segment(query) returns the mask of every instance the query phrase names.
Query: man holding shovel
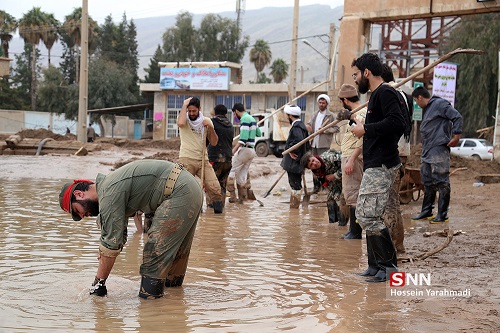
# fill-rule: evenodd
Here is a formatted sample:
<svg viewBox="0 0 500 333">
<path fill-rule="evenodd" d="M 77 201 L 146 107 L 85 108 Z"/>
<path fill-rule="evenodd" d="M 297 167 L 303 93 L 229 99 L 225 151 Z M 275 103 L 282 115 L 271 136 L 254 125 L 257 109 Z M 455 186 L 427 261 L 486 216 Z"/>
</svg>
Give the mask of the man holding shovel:
<svg viewBox="0 0 500 333">
<path fill-rule="evenodd" d="M 342 177 L 341 164 L 342 156 L 340 152 L 334 150 L 332 151 L 327 151 L 320 155 L 314 155 L 310 152 L 307 152 L 301 159 L 300 163 L 304 169 L 310 169 L 320 182 L 322 186 L 328 188 L 327 203 L 329 219 L 329 223 L 337 222 L 331 218 L 332 203 L 336 202 L 339 206 L 342 193 Z"/>
<path fill-rule="evenodd" d="M 227 183 L 227 189 L 230 193 L 229 203 L 237 202 L 242 203 L 248 198 L 248 191 L 251 186 L 247 179 L 251 163 L 257 155 L 254 149 L 256 136 L 261 136 L 261 132 L 257 125 L 255 118 L 245 111 L 244 105 L 240 103 L 235 103 L 232 110 L 236 116 L 240 121 L 240 134 L 238 142 L 233 148 L 233 157 L 232 166 Z M 236 197 L 236 193 L 234 185 L 235 180 L 238 191 L 238 200 Z"/>
<path fill-rule="evenodd" d="M 222 213 L 223 209 L 222 201 L 221 188 L 215 172 L 209 162 L 206 147 L 207 141 L 213 146 L 217 145 L 218 141 L 218 137 L 214 129 L 214 126 L 210 118 L 204 117 L 201 111 L 200 100 L 195 97 L 188 97 L 184 102 L 177 119 L 177 124 L 179 128 L 181 143 L 179 155 L 179 162 L 193 175 L 200 177 L 202 180 L 202 185 L 207 192 L 212 201 L 214 213 Z"/>
</svg>

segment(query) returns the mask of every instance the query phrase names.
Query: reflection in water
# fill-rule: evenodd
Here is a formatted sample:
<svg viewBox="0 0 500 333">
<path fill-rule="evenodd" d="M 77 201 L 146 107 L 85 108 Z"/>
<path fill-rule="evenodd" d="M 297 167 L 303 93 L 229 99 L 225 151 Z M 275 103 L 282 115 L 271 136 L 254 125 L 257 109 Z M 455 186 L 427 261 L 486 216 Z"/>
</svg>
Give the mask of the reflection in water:
<svg viewBox="0 0 500 333">
<path fill-rule="evenodd" d="M 343 332 L 399 331 L 405 329 L 397 323 L 411 315 L 397 301 L 385 299 L 385 284 L 368 284 L 354 273 L 363 269 L 366 263 L 364 240 L 343 241 L 338 237 L 347 229 L 327 223 L 326 209 L 317 206 L 290 212 L 284 198 L 268 197 L 261 208 L 255 201 L 243 205 L 227 204 L 225 213 L 217 216 L 207 209 L 200 218 L 183 287 L 167 289 L 164 298 L 152 301 L 139 299 L 137 295 L 140 282 L 139 270 L 145 236 L 136 232 L 132 219 L 129 226 L 129 239 L 108 280 L 108 298 L 89 297 L 88 290 L 96 272 L 99 233 L 93 219 L 88 218 L 76 223 L 61 210 L 57 201 L 59 190 L 64 181 L 39 181 L 28 179 L 14 182 L 2 178 L 0 185 L 0 285 L 2 291 L 0 309 L 0 331 L 16 332 L 70 330 L 81 332 L 110 331 L 126 331 L 147 332 L 162 330 L 174 332 L 261 332 L 280 331 L 303 332 L 329 332 L 333 330 Z"/>
</svg>

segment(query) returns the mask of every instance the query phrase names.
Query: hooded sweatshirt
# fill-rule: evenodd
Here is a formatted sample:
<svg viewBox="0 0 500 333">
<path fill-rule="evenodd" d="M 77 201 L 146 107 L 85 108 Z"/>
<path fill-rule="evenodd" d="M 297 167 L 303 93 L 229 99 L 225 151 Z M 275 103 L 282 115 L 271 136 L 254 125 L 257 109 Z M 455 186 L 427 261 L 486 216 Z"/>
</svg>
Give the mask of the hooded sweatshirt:
<svg viewBox="0 0 500 333">
<path fill-rule="evenodd" d="M 234 134 L 234 128 L 231 122 L 223 115 L 217 115 L 211 119 L 213 123 L 215 131 L 218 137 L 218 142 L 216 146 L 209 145 L 208 150 L 208 157 L 210 162 L 231 162 L 232 158 L 232 145 Z"/>
</svg>

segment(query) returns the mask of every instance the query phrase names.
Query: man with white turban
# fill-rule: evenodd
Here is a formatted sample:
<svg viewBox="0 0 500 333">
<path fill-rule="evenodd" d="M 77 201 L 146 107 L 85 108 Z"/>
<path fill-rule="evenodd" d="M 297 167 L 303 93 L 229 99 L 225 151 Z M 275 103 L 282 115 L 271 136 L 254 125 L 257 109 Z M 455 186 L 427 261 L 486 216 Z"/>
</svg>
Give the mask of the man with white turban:
<svg viewBox="0 0 500 333">
<path fill-rule="evenodd" d="M 289 184 L 291 188 L 290 201 L 290 208 L 299 208 L 301 199 L 302 181 L 302 176 L 304 169 L 300 162 L 302 157 L 310 148 L 309 142 L 307 142 L 284 156 L 280 165 L 287 171 Z M 285 150 L 290 148 L 304 139 L 308 137 L 308 131 L 305 125 L 301 120 L 301 108 L 295 105 L 286 105 L 284 110 L 292 127 L 290 129 L 287 141 L 286 140 Z"/>
<path fill-rule="evenodd" d="M 321 128 L 335 120 L 335 115 L 327 109 L 330 102 L 330 97 L 325 94 L 321 94 L 317 97 L 318 109 L 313 114 L 310 120 L 306 125 L 308 130 L 311 134 L 317 131 Z M 334 126 L 328 129 L 322 133 L 314 137 L 312 144 L 312 151 L 313 155 L 320 155 L 324 152 L 329 150 L 334 133 L 338 132 L 338 128 Z M 314 183 L 314 189 L 313 193 L 318 193 L 321 189 L 321 185 L 317 178 L 318 177 L 313 177 Z"/>
</svg>

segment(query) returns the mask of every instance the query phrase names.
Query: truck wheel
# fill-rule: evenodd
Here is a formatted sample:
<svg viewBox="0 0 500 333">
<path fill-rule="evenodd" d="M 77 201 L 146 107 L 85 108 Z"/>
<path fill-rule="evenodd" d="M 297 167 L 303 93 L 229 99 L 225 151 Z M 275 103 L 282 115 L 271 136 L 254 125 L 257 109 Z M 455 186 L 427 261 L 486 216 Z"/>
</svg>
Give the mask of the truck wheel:
<svg viewBox="0 0 500 333">
<path fill-rule="evenodd" d="M 260 142 L 255 146 L 255 150 L 258 157 L 265 157 L 268 155 L 269 151 L 269 150 L 268 146 L 266 142 Z"/>
</svg>

